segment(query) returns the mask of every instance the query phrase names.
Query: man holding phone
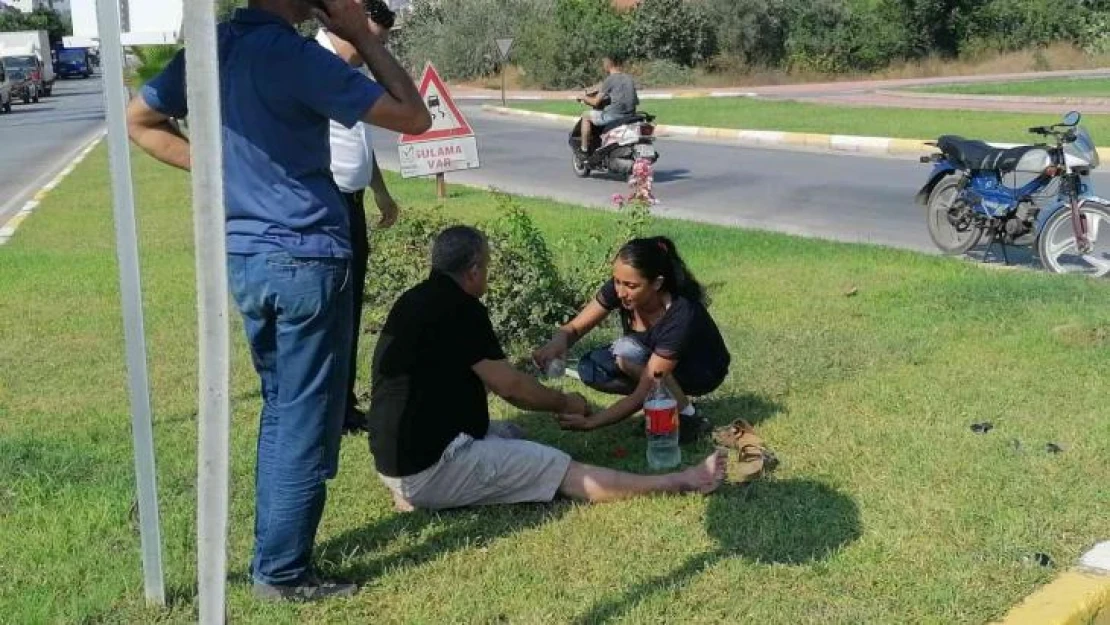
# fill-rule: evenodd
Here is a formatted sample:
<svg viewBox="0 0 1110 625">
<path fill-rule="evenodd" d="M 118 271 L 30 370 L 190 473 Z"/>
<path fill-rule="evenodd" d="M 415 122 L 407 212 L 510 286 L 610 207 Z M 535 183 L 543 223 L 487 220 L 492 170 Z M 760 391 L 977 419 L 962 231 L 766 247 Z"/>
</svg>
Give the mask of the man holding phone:
<svg viewBox="0 0 1110 625">
<path fill-rule="evenodd" d="M 341 192 L 349 212 L 352 242 L 352 275 L 353 297 L 351 353 L 346 394 L 347 402 L 343 430 L 351 432 L 365 431 L 367 424 L 366 414 L 358 410 L 355 392 L 362 311 L 369 252 L 369 235 L 364 201 L 367 187 L 371 190 L 380 215 L 377 227 L 388 228 L 395 223 L 399 210 L 386 185 L 374 153 L 370 125 L 359 121 L 350 129 L 333 120 L 330 124 L 331 168 L 334 179 Z M 334 53 L 352 67 L 373 79 L 355 46 L 325 28 L 320 28 L 315 40 L 325 49 Z M 371 32 L 385 45 L 395 21 L 395 13 L 381 0 L 362 0 Z"/>
<path fill-rule="evenodd" d="M 351 231 L 346 205 L 331 176 L 328 130 L 331 119 L 350 127 L 362 121 L 400 132 L 419 134 L 429 129 L 432 121 L 411 78 L 369 29 L 364 6 L 357 0 L 252 0 L 218 28 L 229 283 L 243 320 L 262 393 L 256 472 L 255 541 L 251 570 L 255 595 L 265 599 L 311 600 L 357 592 L 356 586 L 318 580 L 311 565 L 312 551 L 326 496 L 326 481 L 336 474 L 349 368 L 352 305 L 351 270 Z M 132 141 L 159 160 L 188 171 L 191 164 L 190 144 L 172 121 L 188 115 L 183 51 L 129 104 L 128 121 Z M 371 81 L 312 40 L 300 36 L 293 26 L 314 16 L 354 47 L 380 82 Z"/>
</svg>

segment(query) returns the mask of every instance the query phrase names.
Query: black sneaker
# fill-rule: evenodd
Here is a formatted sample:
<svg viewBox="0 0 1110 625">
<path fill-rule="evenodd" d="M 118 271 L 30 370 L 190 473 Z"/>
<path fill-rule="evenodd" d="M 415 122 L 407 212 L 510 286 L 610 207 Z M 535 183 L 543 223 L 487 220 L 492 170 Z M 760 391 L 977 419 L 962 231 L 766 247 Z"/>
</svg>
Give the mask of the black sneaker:
<svg viewBox="0 0 1110 625">
<path fill-rule="evenodd" d="M 282 584 L 268 584 L 256 581 L 253 585 L 253 592 L 256 598 L 265 601 L 288 601 L 311 602 L 334 597 L 350 597 L 358 592 L 357 584 L 322 580 L 310 574 L 303 582 L 286 585 Z"/>
<path fill-rule="evenodd" d="M 356 409 L 352 409 L 346 414 L 343 426 L 343 434 L 358 434 L 368 431 L 368 419 L 366 413 Z"/>
</svg>

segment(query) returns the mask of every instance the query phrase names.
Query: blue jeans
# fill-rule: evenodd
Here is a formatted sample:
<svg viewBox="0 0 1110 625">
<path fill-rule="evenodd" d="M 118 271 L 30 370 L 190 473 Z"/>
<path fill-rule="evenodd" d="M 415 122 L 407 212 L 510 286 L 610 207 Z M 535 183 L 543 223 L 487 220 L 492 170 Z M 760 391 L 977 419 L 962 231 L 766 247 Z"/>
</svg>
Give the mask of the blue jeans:
<svg viewBox="0 0 1110 625">
<path fill-rule="evenodd" d="M 313 545 L 326 498 L 326 480 L 336 475 L 350 354 L 352 301 L 348 259 L 333 258 L 297 258 L 285 253 L 228 256 L 230 288 L 242 316 L 255 367 L 260 378 L 263 403 L 257 447 L 255 545 L 251 568 L 254 581 L 270 584 L 289 584 L 301 580 L 310 570 Z"/>
<path fill-rule="evenodd" d="M 628 395 L 634 391 L 639 381 L 629 378 L 619 367 L 618 358 L 626 362 L 646 366 L 651 356 L 651 351 L 636 338 L 629 336 L 621 336 L 610 346 L 595 349 L 585 354 L 579 362 L 577 369 L 581 381 L 590 387 L 600 391 L 613 394 Z M 704 395 L 717 389 L 724 381 L 728 371 L 715 371 L 703 366 L 699 363 L 680 360 L 673 375 L 685 394 L 694 397 Z"/>
</svg>

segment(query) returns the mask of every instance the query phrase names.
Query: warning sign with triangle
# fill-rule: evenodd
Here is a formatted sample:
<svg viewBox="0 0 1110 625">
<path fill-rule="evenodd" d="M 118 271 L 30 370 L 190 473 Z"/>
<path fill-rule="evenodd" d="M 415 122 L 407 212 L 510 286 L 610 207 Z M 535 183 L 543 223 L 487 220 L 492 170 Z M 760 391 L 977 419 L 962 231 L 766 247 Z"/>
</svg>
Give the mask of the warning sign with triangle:
<svg viewBox="0 0 1110 625">
<path fill-rule="evenodd" d="M 472 129 L 455 104 L 450 94 L 435 68 L 429 63 L 425 67 L 419 88 L 420 94 L 431 115 L 433 123 L 428 131 L 420 135 L 403 134 L 400 138 L 399 144 L 416 143 L 440 139 L 468 137 L 474 134 Z"/>
</svg>

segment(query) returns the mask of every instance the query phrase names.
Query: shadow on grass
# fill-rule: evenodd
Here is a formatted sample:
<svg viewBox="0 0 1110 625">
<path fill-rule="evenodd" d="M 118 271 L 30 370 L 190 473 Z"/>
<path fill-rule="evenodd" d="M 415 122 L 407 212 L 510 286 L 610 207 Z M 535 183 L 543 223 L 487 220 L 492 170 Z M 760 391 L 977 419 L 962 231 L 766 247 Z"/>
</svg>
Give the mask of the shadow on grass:
<svg viewBox="0 0 1110 625">
<path fill-rule="evenodd" d="M 734 395 L 718 396 L 713 396 L 695 402 L 698 412 L 710 420 L 714 426 L 726 425 L 737 419 L 743 419 L 754 425 L 770 419 L 785 412 L 785 408 L 781 404 L 754 393 L 742 393 Z"/>
<path fill-rule="evenodd" d="M 528 504 L 461 509 L 436 512 L 418 510 L 411 513 L 395 513 L 372 525 L 347 532 L 319 546 L 317 552 L 320 561 L 333 564 L 331 573 L 359 584 L 370 582 L 387 571 L 414 568 L 458 550 L 479 548 L 494 541 L 544 524 L 561 517 L 574 504 L 559 500 L 550 504 Z M 419 543 L 395 553 L 380 554 L 397 536 L 425 536 Z"/>
<path fill-rule="evenodd" d="M 759 481 L 745 486 L 728 486 L 709 498 L 705 521 L 708 535 L 717 543 L 716 549 L 692 557 L 665 574 L 647 580 L 610 599 L 593 606 L 574 622 L 585 624 L 608 622 L 621 618 L 637 605 L 659 592 L 682 587 L 708 568 L 731 558 L 740 558 L 756 564 L 803 565 L 823 560 L 859 538 L 861 533 L 858 507 L 852 499 L 826 485 L 810 480 Z"/>
</svg>

